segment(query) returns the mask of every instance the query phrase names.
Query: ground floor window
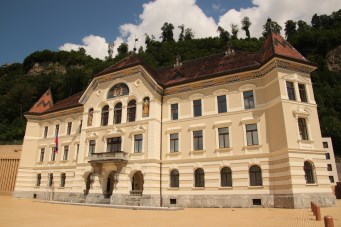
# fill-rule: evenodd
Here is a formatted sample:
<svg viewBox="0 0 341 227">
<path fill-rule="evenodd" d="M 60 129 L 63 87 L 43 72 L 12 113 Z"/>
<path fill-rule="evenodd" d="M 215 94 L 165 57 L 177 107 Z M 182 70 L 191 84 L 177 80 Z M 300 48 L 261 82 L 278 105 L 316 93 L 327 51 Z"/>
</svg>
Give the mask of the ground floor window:
<svg viewBox="0 0 341 227">
<path fill-rule="evenodd" d="M 195 183 L 195 187 L 205 187 L 204 170 L 200 168 L 199 168 L 195 170 L 194 177 Z"/>
<path fill-rule="evenodd" d="M 173 169 L 170 174 L 170 187 L 173 187 L 178 188 L 179 186 L 179 174 L 178 170 L 174 169 Z"/>
<path fill-rule="evenodd" d="M 262 186 L 262 172 L 260 167 L 256 165 L 254 165 L 250 167 L 249 170 L 250 186 Z"/>
</svg>

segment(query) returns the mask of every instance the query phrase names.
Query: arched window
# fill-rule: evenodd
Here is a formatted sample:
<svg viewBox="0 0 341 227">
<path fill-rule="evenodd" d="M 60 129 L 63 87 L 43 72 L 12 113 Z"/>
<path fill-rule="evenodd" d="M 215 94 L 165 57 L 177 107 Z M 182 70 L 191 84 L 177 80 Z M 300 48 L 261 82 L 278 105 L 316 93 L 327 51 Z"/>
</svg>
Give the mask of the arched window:
<svg viewBox="0 0 341 227">
<path fill-rule="evenodd" d="M 136 115 L 136 100 L 132 100 L 128 103 L 127 112 L 127 122 L 131 122 L 135 121 Z"/>
<path fill-rule="evenodd" d="M 150 99 L 149 97 L 145 97 L 143 100 L 143 110 L 142 108 L 143 117 L 149 117 L 150 109 Z"/>
<path fill-rule="evenodd" d="M 108 125 L 109 108 L 109 107 L 107 104 L 106 107 L 105 105 L 102 109 L 101 116 L 101 126 L 104 126 Z"/>
<path fill-rule="evenodd" d="M 174 169 L 170 172 L 170 187 L 173 187 L 178 188 L 179 186 L 179 174 L 178 170 Z"/>
<path fill-rule="evenodd" d="M 204 174 L 205 176 L 203 169 L 199 168 L 197 169 L 196 169 L 194 174 L 195 182 L 195 187 L 205 187 L 205 181 L 204 176 L 205 178 Z"/>
<path fill-rule="evenodd" d="M 232 187 L 232 173 L 230 168 L 229 167 L 225 167 L 223 168 L 222 168 L 220 173 L 221 179 L 221 187 Z"/>
<path fill-rule="evenodd" d="M 116 104 L 114 108 L 114 124 L 119 124 L 121 123 L 122 115 L 122 103 L 120 102 Z"/>
<path fill-rule="evenodd" d="M 90 108 L 88 112 L 87 126 L 92 126 L 93 119 L 93 115 L 94 109 L 92 108 Z"/>
<path fill-rule="evenodd" d="M 107 97 L 108 99 L 113 98 L 120 96 L 128 95 L 129 93 L 129 89 L 127 85 L 123 83 L 121 83 L 114 85 L 109 91 Z"/>
<path fill-rule="evenodd" d="M 264 185 L 262 183 L 262 172 L 260 167 L 256 165 L 254 165 L 250 167 L 249 170 L 250 186 L 260 186 Z"/>
<path fill-rule="evenodd" d="M 60 182 L 60 187 L 65 187 L 66 178 L 66 174 L 65 173 L 61 173 Z"/>
<path fill-rule="evenodd" d="M 313 163 L 309 162 L 310 161 L 305 161 L 304 164 L 305 179 L 307 184 L 314 184 L 316 183 L 315 178 L 315 169 Z"/>
</svg>

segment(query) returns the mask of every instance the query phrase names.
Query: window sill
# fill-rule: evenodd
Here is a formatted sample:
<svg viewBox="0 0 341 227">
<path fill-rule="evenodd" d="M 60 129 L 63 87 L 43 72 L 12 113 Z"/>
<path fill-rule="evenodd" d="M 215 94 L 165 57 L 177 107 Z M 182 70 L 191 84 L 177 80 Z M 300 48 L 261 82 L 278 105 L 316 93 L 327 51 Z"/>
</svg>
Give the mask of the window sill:
<svg viewBox="0 0 341 227">
<path fill-rule="evenodd" d="M 65 187 L 56 187 L 59 189 L 65 189 Z"/>
<path fill-rule="evenodd" d="M 138 153 L 133 152 L 135 153 L 130 153 L 130 156 L 142 156 L 146 153 L 142 152 L 136 152 Z"/>
<path fill-rule="evenodd" d="M 234 188 L 231 186 L 222 186 L 217 189 L 219 190 L 230 190 Z"/>
<path fill-rule="evenodd" d="M 177 156 L 181 155 L 181 152 L 170 152 L 165 154 L 168 156 Z"/>
<path fill-rule="evenodd" d="M 218 148 L 214 150 L 216 153 L 223 153 L 230 152 L 232 149 L 232 147 L 229 147 L 225 148 Z"/>
<path fill-rule="evenodd" d="M 69 161 L 67 160 L 61 160 L 60 163 L 67 163 Z"/>
<path fill-rule="evenodd" d="M 315 142 L 311 140 L 306 140 L 298 139 L 300 140 L 296 140 L 300 143 L 311 144 Z"/>
<path fill-rule="evenodd" d="M 246 150 L 249 150 L 258 149 L 262 147 L 262 145 L 249 145 L 242 147 Z"/>
<path fill-rule="evenodd" d="M 207 151 L 205 150 L 194 150 L 189 152 L 191 153 L 189 154 L 203 154 Z"/>
<path fill-rule="evenodd" d="M 48 161 L 48 164 L 55 164 L 57 162 L 55 161 Z"/>
<path fill-rule="evenodd" d="M 192 187 L 192 190 L 205 190 L 205 187 Z"/>
<path fill-rule="evenodd" d="M 179 190 L 179 187 L 169 187 L 168 190 L 172 190 L 173 191 L 174 190 L 175 191 Z"/>
<path fill-rule="evenodd" d="M 263 186 L 248 186 L 248 189 L 262 189 L 265 187 Z"/>
<path fill-rule="evenodd" d="M 38 162 L 35 164 L 40 165 L 41 165 L 45 162 Z"/>
<path fill-rule="evenodd" d="M 316 183 L 311 184 L 307 183 L 305 185 L 309 187 L 310 186 L 318 186 L 318 184 Z"/>
</svg>

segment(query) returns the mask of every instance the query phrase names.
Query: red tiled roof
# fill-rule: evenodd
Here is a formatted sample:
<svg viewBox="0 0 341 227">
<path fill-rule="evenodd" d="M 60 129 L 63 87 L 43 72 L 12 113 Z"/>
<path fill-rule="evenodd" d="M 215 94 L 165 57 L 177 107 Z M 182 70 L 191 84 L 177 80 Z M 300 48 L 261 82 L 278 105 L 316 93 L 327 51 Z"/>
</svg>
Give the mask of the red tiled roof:
<svg viewBox="0 0 341 227">
<path fill-rule="evenodd" d="M 41 97 L 33 106 L 29 111 L 29 112 L 34 113 L 41 113 L 47 110 L 52 108 L 53 106 L 53 100 L 50 88 L 41 96 Z"/>
<path fill-rule="evenodd" d="M 289 58 L 301 61 L 312 64 L 304 58 L 293 46 L 282 37 L 278 34 L 272 32 L 270 36 L 268 36 L 264 42 L 260 55 L 260 62 L 264 63 L 275 55 L 287 58 Z"/>
</svg>

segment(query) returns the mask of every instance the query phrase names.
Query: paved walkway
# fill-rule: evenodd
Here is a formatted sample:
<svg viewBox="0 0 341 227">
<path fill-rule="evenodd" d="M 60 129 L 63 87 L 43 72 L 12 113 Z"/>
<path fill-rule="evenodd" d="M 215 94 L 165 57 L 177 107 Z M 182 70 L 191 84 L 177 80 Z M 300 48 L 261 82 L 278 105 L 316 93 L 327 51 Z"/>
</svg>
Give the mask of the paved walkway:
<svg viewBox="0 0 341 227">
<path fill-rule="evenodd" d="M 224 226 L 225 227 L 243 226 L 260 227 L 324 227 L 323 221 L 316 221 L 310 209 L 289 209 L 267 208 L 187 208 L 183 210 L 174 211 L 152 210 L 135 210 L 82 206 L 74 206 L 48 203 L 35 200 L 23 199 L 17 199 L 10 197 L 0 196 L 0 226 L 8 227 L 15 226 L 38 226 L 49 227 L 80 226 L 85 227 L 128 226 L 176 227 L 180 226 L 193 227 L 191 226 L 199 227 L 203 226 L 216 227 Z M 334 217 L 334 223 L 335 227 L 341 227 L 341 200 L 338 199 L 336 207 L 321 208 L 322 217 L 326 215 L 330 215 Z"/>
</svg>

